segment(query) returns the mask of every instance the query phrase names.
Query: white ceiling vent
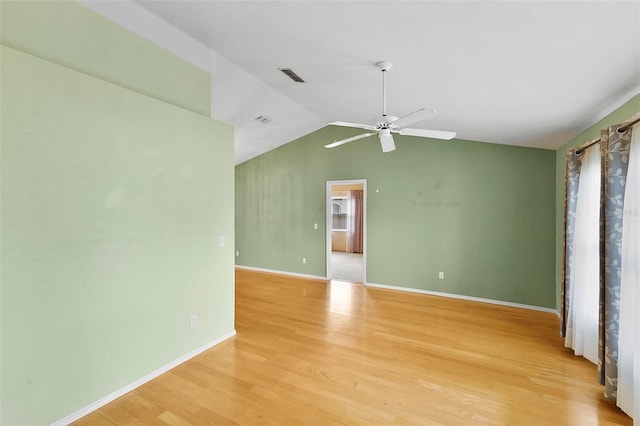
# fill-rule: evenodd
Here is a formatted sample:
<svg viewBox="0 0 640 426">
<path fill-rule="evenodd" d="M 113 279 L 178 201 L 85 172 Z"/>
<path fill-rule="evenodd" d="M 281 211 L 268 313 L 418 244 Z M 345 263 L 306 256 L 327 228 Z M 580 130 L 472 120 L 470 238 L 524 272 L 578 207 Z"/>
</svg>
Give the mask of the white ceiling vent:
<svg viewBox="0 0 640 426">
<path fill-rule="evenodd" d="M 294 81 L 298 83 L 304 83 L 305 81 L 300 77 L 292 70 L 289 68 L 279 68 L 280 72 L 281 71 Z"/>
<path fill-rule="evenodd" d="M 260 116 L 255 117 L 255 120 L 263 124 L 267 124 L 271 122 L 272 120 L 272 119 L 268 117 L 263 115 L 258 115 Z"/>
</svg>

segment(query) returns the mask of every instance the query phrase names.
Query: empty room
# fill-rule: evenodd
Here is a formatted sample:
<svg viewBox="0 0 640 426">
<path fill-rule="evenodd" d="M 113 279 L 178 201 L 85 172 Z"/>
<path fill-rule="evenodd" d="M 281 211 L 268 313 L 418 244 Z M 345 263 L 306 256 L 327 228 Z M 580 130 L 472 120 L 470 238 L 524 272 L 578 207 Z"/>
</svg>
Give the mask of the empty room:
<svg viewBox="0 0 640 426">
<path fill-rule="evenodd" d="M 640 425 L 640 2 L 634 1 L 242 1 L 139 0 L 0 1 L 0 425 Z"/>
</svg>

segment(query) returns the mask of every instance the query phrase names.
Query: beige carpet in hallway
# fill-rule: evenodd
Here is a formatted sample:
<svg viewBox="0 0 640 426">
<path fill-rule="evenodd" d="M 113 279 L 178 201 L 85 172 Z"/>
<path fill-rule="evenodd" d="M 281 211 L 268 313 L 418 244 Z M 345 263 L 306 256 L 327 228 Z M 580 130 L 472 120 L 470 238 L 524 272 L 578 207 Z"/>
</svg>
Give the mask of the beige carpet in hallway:
<svg viewBox="0 0 640 426">
<path fill-rule="evenodd" d="M 362 283 L 364 274 L 363 255 L 359 253 L 349 253 L 333 251 L 332 254 L 331 271 L 332 279 L 358 283 Z"/>
</svg>

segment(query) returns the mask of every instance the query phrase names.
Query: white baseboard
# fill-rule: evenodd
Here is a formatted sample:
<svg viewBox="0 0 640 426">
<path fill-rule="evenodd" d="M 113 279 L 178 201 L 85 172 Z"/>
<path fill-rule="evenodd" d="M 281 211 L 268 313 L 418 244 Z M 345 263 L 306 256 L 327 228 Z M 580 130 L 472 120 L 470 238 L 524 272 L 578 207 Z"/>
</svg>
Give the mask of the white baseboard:
<svg viewBox="0 0 640 426">
<path fill-rule="evenodd" d="M 440 292 L 404 287 L 394 286 L 367 282 L 363 284 L 370 287 L 393 290 L 417 293 L 466 300 L 512 307 L 539 311 L 553 313 L 560 317 L 559 312 L 555 309 L 537 306 L 497 300 Z M 320 280 L 329 280 L 329 277 L 324 277 L 290 272 L 238 265 L 234 265 L 237 269 L 241 269 L 269 273 Z"/>
<path fill-rule="evenodd" d="M 233 331 L 224 335 L 219 338 L 200 347 L 161 367 L 123 387 L 76 411 L 52 423 L 51 426 L 65 426 L 83 417 L 120 397 L 151 380 L 196 356 L 227 339 L 233 337 L 236 333 L 235 329 Z"/>
<path fill-rule="evenodd" d="M 522 304 L 504 301 L 476 297 L 449 293 L 440 292 L 404 287 L 393 286 L 373 283 L 365 283 L 365 286 L 377 288 L 401 291 L 417 293 L 436 296 L 459 299 L 478 302 L 487 303 L 506 306 L 552 313 L 558 314 L 556 309 L 541 307 L 533 305 Z"/>
<path fill-rule="evenodd" d="M 240 269 L 261 272 L 271 273 L 290 276 L 296 277 L 313 279 L 318 280 L 327 280 L 330 278 L 325 277 L 305 274 L 276 270 L 252 267 L 240 265 L 235 265 L 235 268 Z"/>
</svg>

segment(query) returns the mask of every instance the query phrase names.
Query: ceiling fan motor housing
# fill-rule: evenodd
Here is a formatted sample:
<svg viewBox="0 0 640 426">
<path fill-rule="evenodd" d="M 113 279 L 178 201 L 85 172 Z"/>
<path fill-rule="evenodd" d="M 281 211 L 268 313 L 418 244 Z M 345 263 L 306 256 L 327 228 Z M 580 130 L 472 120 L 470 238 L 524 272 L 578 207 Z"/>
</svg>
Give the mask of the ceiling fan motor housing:
<svg viewBox="0 0 640 426">
<path fill-rule="evenodd" d="M 386 129 L 390 129 L 394 127 L 392 123 L 398 119 L 398 117 L 389 115 L 383 115 L 376 119 L 376 125 L 375 123 L 376 130 Z"/>
<path fill-rule="evenodd" d="M 381 61 L 376 64 L 380 69 L 382 72 L 387 71 L 391 69 L 393 65 L 392 64 L 392 63 L 385 61 Z"/>
</svg>

